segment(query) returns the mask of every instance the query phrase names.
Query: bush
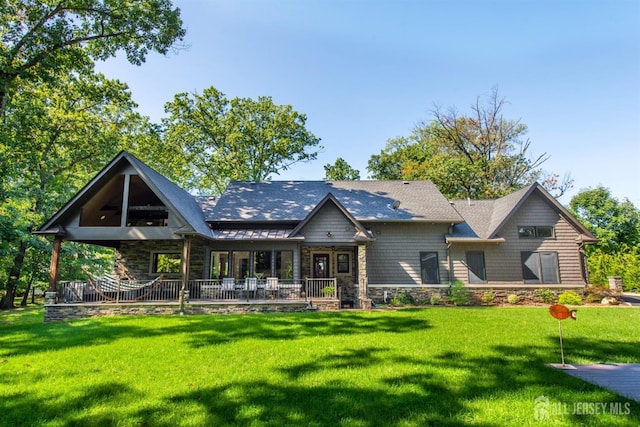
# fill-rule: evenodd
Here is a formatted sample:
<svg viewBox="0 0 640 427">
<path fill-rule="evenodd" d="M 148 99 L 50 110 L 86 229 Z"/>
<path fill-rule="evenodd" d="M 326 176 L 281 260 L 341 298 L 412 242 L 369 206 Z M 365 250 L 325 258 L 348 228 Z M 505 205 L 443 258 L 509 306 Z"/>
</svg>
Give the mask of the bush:
<svg viewBox="0 0 640 427">
<path fill-rule="evenodd" d="M 442 303 L 440 295 L 436 294 L 434 294 L 430 297 L 430 301 L 431 305 L 439 305 Z"/>
<path fill-rule="evenodd" d="M 415 300 L 411 294 L 406 292 L 400 293 L 395 292 L 397 293 L 391 301 L 391 305 L 395 306 L 410 305 L 415 305 Z"/>
<path fill-rule="evenodd" d="M 559 295 L 558 299 L 558 303 L 561 304 L 578 305 L 582 305 L 582 299 L 575 291 L 571 290 L 567 291 L 566 291 Z"/>
<path fill-rule="evenodd" d="M 520 298 L 518 295 L 514 294 L 509 294 L 507 297 L 507 299 L 508 303 L 513 304 L 518 304 L 520 300 Z"/>
<path fill-rule="evenodd" d="M 450 293 L 449 300 L 456 305 L 463 305 L 468 304 L 471 298 L 467 292 L 466 288 L 463 282 L 458 280 L 451 285 L 450 289 Z"/>
<path fill-rule="evenodd" d="M 606 297 L 610 296 L 610 290 L 603 286 L 588 286 L 586 289 L 585 301 L 588 303 L 599 303 Z"/>
<path fill-rule="evenodd" d="M 485 291 L 482 296 L 481 299 L 483 303 L 488 304 L 494 301 L 495 297 L 495 294 L 492 289 L 488 289 L 490 290 Z"/>
<path fill-rule="evenodd" d="M 551 289 L 543 288 L 539 288 L 537 292 L 540 299 L 543 303 L 548 304 L 552 304 L 554 300 L 555 295 L 553 291 Z"/>
</svg>

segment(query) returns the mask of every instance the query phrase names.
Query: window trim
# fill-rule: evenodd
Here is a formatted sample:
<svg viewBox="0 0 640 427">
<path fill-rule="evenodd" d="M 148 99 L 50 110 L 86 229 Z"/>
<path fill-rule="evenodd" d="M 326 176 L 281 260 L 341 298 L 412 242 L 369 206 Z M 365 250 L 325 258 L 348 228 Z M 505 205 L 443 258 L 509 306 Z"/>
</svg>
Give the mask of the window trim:
<svg viewBox="0 0 640 427">
<path fill-rule="evenodd" d="M 353 270 L 351 253 L 347 252 L 336 252 L 336 275 L 352 275 Z M 341 263 L 340 261 L 340 257 L 342 256 L 346 256 L 347 258 L 347 271 L 341 271 L 340 268 Z"/>
<path fill-rule="evenodd" d="M 421 279 L 421 284 L 441 284 L 440 275 L 440 266 L 439 255 L 438 251 L 419 251 L 419 260 Z M 436 282 L 431 283 L 425 281 L 423 264 L 423 254 L 435 254 L 435 262 L 436 270 L 435 272 Z"/>
<path fill-rule="evenodd" d="M 536 226 L 530 225 L 517 226 L 518 237 L 521 239 L 555 239 L 555 226 L 551 225 L 540 225 Z M 543 235 L 541 236 L 540 230 L 544 229 L 550 229 L 550 236 Z M 531 236 L 528 232 L 526 234 L 521 231 L 525 230 L 531 230 Z"/>
<path fill-rule="evenodd" d="M 151 251 L 151 257 L 149 271 L 150 274 L 180 275 L 181 274 L 182 260 L 182 253 L 179 251 Z M 180 262 L 177 272 L 166 272 L 158 271 L 157 263 L 158 265 L 158 255 L 177 255 Z"/>
</svg>

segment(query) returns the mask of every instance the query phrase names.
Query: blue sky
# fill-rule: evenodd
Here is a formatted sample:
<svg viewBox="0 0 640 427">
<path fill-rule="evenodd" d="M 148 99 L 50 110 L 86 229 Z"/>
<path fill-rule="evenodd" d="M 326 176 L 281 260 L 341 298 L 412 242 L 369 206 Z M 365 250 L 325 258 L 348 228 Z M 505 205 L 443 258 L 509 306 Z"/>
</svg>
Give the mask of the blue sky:
<svg viewBox="0 0 640 427">
<path fill-rule="evenodd" d="M 547 153 L 552 157 L 542 166 L 546 171 L 572 175 L 576 187 L 560 201 L 566 204 L 578 190 L 603 184 L 619 199 L 627 198 L 640 208 L 640 0 L 509 1 L 357 0 L 173 0 L 180 9 L 187 30 L 186 49 L 166 56 L 151 54 L 144 65 L 136 67 L 119 57 L 98 65 L 99 71 L 128 83 L 141 112 L 158 122 L 164 114 L 163 105 L 179 92 L 199 92 L 212 85 L 230 97 L 271 96 L 277 104 L 288 104 L 307 116 L 307 128 L 322 140 L 323 150 L 316 161 L 295 166 L 272 179 L 323 179 L 323 166 L 341 157 L 367 177 L 367 160 L 382 149 L 390 138 L 409 135 L 418 122 L 429 119 L 435 105 L 467 113 L 478 96 L 487 96 L 495 86 L 508 102 L 503 115 L 527 124 L 532 155 Z"/>
</svg>

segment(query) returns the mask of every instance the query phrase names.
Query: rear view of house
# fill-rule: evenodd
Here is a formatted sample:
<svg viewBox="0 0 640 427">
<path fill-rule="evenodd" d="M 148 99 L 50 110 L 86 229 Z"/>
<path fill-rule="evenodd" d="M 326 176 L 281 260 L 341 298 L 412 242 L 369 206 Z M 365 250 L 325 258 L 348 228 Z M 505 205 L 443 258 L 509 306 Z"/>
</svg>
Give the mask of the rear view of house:
<svg viewBox="0 0 640 427">
<path fill-rule="evenodd" d="M 232 182 L 220 197 L 198 197 L 190 195 L 129 153 L 121 152 L 36 232 L 54 237 L 50 285 L 61 301 L 57 263 L 63 241 L 77 241 L 116 248 L 115 273 L 117 282 L 154 283 L 154 289 L 173 289 L 166 298 L 178 298 L 178 290 L 189 291 L 190 301 L 249 300 L 256 301 L 278 299 L 306 301 L 310 304 L 335 301 L 330 307 L 370 307 L 372 301 L 384 300 L 399 289 L 422 296 L 460 280 L 471 289 L 492 289 L 582 288 L 588 283 L 583 246 L 597 239 L 537 183 L 497 200 L 448 201 L 430 181 L 294 181 Z M 118 302 L 128 300 L 118 295 Z"/>
</svg>

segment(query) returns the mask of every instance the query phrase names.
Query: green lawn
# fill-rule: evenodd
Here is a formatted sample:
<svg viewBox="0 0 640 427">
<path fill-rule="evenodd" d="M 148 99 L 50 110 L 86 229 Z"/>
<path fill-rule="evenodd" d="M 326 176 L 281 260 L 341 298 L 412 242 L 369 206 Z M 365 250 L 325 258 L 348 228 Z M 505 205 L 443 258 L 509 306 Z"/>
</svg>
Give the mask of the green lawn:
<svg viewBox="0 0 640 427">
<path fill-rule="evenodd" d="M 640 405 L 607 391 L 545 366 L 549 363 L 559 363 L 558 324 L 543 307 L 501 308 L 454 308 L 450 307 L 390 311 L 213 316 L 113 317 L 44 325 L 40 308 L 0 313 L 0 425 L 119 425 L 126 426 L 225 425 L 280 426 L 285 425 L 402 426 L 443 425 L 521 426 L 532 425 L 640 425 Z M 578 321 L 563 321 L 566 363 L 613 362 L 640 362 L 640 310 L 625 308 L 583 308 L 578 308 Z M 630 409 L 630 414 L 573 414 L 574 404 L 611 403 Z M 534 408 L 538 396 L 546 396 L 551 404 L 547 421 L 536 420 Z"/>
</svg>

